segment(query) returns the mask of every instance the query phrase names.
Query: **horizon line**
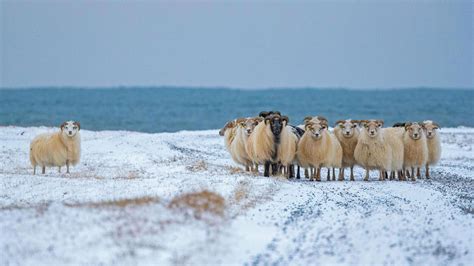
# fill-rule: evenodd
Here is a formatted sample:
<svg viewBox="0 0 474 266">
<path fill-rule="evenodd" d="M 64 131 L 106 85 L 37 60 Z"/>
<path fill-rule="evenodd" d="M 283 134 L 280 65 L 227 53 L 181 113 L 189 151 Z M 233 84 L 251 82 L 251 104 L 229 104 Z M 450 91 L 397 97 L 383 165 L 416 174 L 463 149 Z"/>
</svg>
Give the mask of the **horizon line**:
<svg viewBox="0 0 474 266">
<path fill-rule="evenodd" d="M 440 86 L 433 87 L 429 86 L 414 86 L 392 87 L 356 87 L 334 86 L 299 86 L 291 87 L 293 86 L 246 87 L 222 86 L 192 86 L 170 85 L 127 85 L 105 86 L 88 86 L 66 85 L 61 85 L 49 86 L 0 86 L 0 90 L 29 90 L 33 89 L 37 90 L 46 89 L 71 89 L 76 90 L 83 89 L 81 90 L 103 89 L 107 90 L 128 89 L 198 89 L 221 90 L 241 90 L 245 91 L 260 90 L 413 90 L 417 89 L 442 90 L 452 89 L 459 90 L 474 90 L 474 86 L 470 87 L 458 86 L 453 87 L 449 86 L 444 87 Z"/>
</svg>

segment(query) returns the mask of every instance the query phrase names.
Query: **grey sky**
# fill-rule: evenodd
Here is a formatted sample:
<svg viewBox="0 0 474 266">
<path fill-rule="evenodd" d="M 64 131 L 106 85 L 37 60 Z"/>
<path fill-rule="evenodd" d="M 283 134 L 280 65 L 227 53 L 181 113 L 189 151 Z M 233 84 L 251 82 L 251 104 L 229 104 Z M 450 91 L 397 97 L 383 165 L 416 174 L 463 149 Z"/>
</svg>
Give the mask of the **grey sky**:
<svg viewBox="0 0 474 266">
<path fill-rule="evenodd" d="M 170 85 L 239 87 L 244 88 L 279 87 L 335 87 L 380 88 L 424 86 L 433 87 L 473 87 L 473 5 L 471 1 L 451 3 L 447 1 L 435 2 L 336 2 L 291 3 L 273 2 L 246 3 L 148 2 L 99 1 L 91 2 L 50 1 L 22 2 L 1 0 L 1 68 L 0 87 L 44 86 L 48 85 L 93 86 Z"/>
</svg>

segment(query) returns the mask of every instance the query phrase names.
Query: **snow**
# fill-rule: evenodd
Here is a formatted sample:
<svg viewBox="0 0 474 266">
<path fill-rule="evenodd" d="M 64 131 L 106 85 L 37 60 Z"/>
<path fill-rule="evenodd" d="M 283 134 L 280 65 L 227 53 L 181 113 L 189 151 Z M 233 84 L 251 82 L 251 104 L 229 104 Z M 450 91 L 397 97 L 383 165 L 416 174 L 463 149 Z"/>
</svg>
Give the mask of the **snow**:
<svg viewBox="0 0 474 266">
<path fill-rule="evenodd" d="M 47 169 L 46 175 L 33 175 L 28 157 L 29 143 L 36 134 L 57 130 L 52 128 L 0 127 L 0 235 L 0 265 L 111 264 L 151 264 L 158 265 L 181 264 L 244 264 L 248 265 L 275 264 L 394 264 L 398 265 L 419 264 L 423 265 L 470 264 L 474 259 L 473 223 L 474 209 L 474 128 L 447 128 L 441 130 L 443 152 L 441 162 L 432 169 L 432 180 L 421 179 L 415 182 L 377 181 L 377 173 L 373 173 L 371 182 L 362 182 L 363 169 L 356 168 L 356 182 L 310 182 L 306 180 L 286 180 L 280 177 L 269 178 L 244 172 L 232 162 L 216 130 L 151 134 L 121 131 L 105 131 L 97 132 L 81 130 L 82 144 L 81 164 L 71 168 L 71 174 L 60 173 L 54 168 Z M 204 190 L 211 191 L 223 197 L 225 201 L 223 216 L 206 210 L 202 215 L 196 215 L 196 210 L 170 208 L 169 203 L 178 196 Z M 116 202 L 125 199 L 136 199 L 123 205 Z"/>
</svg>

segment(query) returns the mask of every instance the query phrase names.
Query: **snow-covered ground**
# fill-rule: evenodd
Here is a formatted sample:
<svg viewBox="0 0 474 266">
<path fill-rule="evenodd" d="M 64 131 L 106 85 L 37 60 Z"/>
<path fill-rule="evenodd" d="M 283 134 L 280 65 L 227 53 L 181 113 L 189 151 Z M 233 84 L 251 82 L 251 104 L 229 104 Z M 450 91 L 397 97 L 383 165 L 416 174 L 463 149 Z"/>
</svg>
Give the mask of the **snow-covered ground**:
<svg viewBox="0 0 474 266">
<path fill-rule="evenodd" d="M 474 128 L 441 129 L 443 151 L 441 163 L 432 170 L 433 179 L 406 182 L 392 181 L 378 182 L 375 171 L 370 182 L 361 182 L 362 168 L 356 171 L 357 182 L 313 182 L 268 178 L 243 172 L 231 160 L 216 130 L 152 134 L 118 131 L 95 132 L 82 130 L 82 162 L 67 174 L 48 168 L 46 175 L 33 175 L 28 158 L 29 142 L 36 134 L 57 130 L 49 128 L 0 127 L 0 265 L 115 264 L 151 264 L 156 265 L 193 264 L 298 265 L 323 264 L 470 265 L 474 260 Z"/>
</svg>

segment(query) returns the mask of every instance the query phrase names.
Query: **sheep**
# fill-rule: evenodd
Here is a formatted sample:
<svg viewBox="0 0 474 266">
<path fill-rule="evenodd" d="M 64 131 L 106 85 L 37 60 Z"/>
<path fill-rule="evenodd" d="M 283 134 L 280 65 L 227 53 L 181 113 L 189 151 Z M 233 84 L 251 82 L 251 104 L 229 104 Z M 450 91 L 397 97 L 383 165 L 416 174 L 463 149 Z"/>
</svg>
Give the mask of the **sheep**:
<svg viewBox="0 0 474 266">
<path fill-rule="evenodd" d="M 68 121 L 60 125 L 60 131 L 53 133 L 46 133 L 38 135 L 31 141 L 30 148 L 30 161 L 33 167 L 33 174 L 36 174 L 36 166 L 42 166 L 42 174 L 45 174 L 46 166 L 57 166 L 60 173 L 61 171 L 61 167 L 66 165 L 67 169 L 66 173 L 69 173 L 69 165 L 75 165 L 79 162 L 81 153 L 81 143 L 79 131 L 80 131 L 80 122 Z"/>
<path fill-rule="evenodd" d="M 423 127 L 417 123 L 405 123 L 405 130 L 403 138 L 404 148 L 404 169 L 407 173 L 407 176 L 411 176 L 411 180 L 415 180 L 420 177 L 420 168 L 426 165 L 428 158 L 428 149 L 427 142 Z M 411 175 L 409 175 L 409 170 L 406 169 L 411 167 Z M 417 172 L 416 176 L 414 170 L 417 167 Z"/>
<path fill-rule="evenodd" d="M 332 134 L 327 130 L 328 126 L 328 120 L 322 117 L 318 116 L 313 118 L 305 117 L 305 132 L 299 142 L 297 150 L 297 159 L 301 166 L 312 170 L 310 180 L 314 180 L 321 181 L 321 167 L 328 167 L 328 173 L 327 180 L 330 181 L 330 173 L 329 168 L 333 167 L 333 178 L 334 176 L 334 168 L 342 168 L 342 147 L 334 134 Z M 312 171 L 315 167 L 316 172 Z"/>
<path fill-rule="evenodd" d="M 264 163 L 264 176 L 268 177 L 270 174 L 270 164 L 276 164 L 280 162 L 283 166 L 288 166 L 294 159 L 296 151 L 296 136 L 292 136 L 291 127 L 287 127 L 288 121 L 288 117 L 276 114 L 272 114 L 265 117 L 264 123 L 259 123 L 255 128 L 253 132 L 248 139 L 246 147 L 247 153 L 254 163 L 260 164 Z M 276 173 L 275 169 L 272 166 L 272 174 Z"/>
<path fill-rule="evenodd" d="M 392 151 L 391 146 L 386 143 L 384 136 L 383 121 L 381 120 L 365 120 L 360 123 L 365 127 L 360 133 L 359 138 L 354 153 L 354 157 L 357 163 L 364 167 L 366 171 L 366 174 L 364 180 L 369 181 L 369 171 L 375 169 L 379 170 L 380 175 L 379 180 L 384 180 L 385 176 L 384 171 L 391 171 L 392 167 Z"/>
<path fill-rule="evenodd" d="M 254 165 L 246 150 L 246 145 L 249 137 L 252 133 L 254 129 L 259 123 L 264 120 L 260 117 L 249 117 L 242 121 L 237 124 L 235 138 L 230 147 L 232 157 L 234 161 L 245 166 L 246 171 L 258 171 L 258 164 Z"/>
<path fill-rule="evenodd" d="M 356 180 L 354 178 L 353 169 L 357 162 L 354 157 L 354 152 L 360 132 L 358 125 L 359 125 L 359 121 L 357 120 L 346 119 L 348 120 L 341 120 L 337 121 L 334 130 L 335 135 L 339 141 L 342 148 L 343 153 L 342 162 L 342 167 L 339 176 L 340 181 L 344 180 L 344 168 L 350 167 L 350 180 L 352 181 Z"/>
<path fill-rule="evenodd" d="M 423 127 L 426 132 L 427 143 L 428 151 L 428 156 L 425 170 L 425 174 L 426 178 L 430 178 L 429 166 L 437 164 L 441 156 L 441 145 L 440 138 L 436 130 L 440 128 L 438 124 L 430 120 L 427 120 L 422 123 Z"/>
<path fill-rule="evenodd" d="M 403 169 L 404 151 L 403 137 L 404 133 L 404 129 L 402 128 L 389 127 L 384 129 L 385 141 L 391 148 L 392 159 L 391 160 L 391 167 L 390 180 L 395 179 L 395 173 L 397 173 L 399 180 L 404 180 L 405 178 Z M 384 179 L 389 177 L 384 172 Z"/>
<path fill-rule="evenodd" d="M 220 136 L 224 136 L 224 142 L 226 147 L 230 154 L 231 150 L 230 147 L 232 143 L 235 138 L 236 133 L 237 125 L 242 122 L 245 121 L 245 118 L 238 118 L 233 120 L 226 123 L 222 129 L 220 129 L 219 134 Z"/>
</svg>

